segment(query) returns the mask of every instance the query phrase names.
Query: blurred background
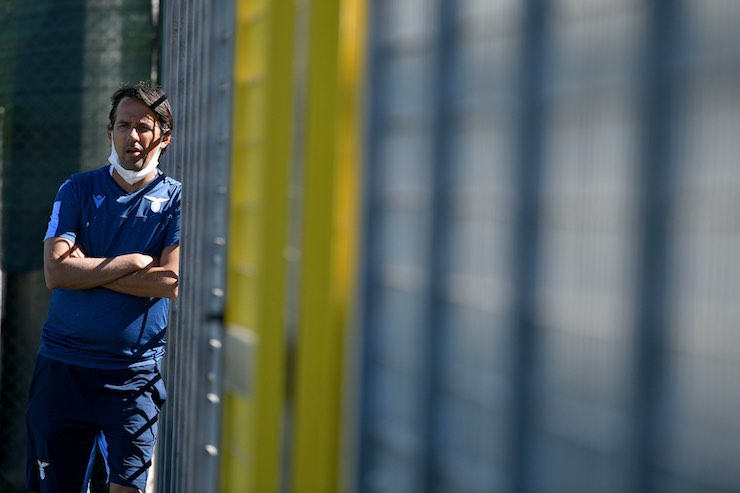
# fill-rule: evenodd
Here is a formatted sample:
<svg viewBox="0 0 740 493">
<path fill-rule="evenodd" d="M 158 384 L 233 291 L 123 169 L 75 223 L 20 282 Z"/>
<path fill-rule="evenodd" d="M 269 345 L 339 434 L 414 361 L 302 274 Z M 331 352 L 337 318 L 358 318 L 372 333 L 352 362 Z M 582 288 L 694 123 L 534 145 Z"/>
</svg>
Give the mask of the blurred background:
<svg viewBox="0 0 740 493">
<path fill-rule="evenodd" d="M 22 491 L 26 397 L 49 294 L 43 283 L 41 242 L 56 189 L 69 174 L 106 164 L 106 126 L 111 94 L 122 84 L 153 79 L 169 94 L 175 114 L 174 139 L 161 167 L 184 183 L 181 295 L 173 310 L 166 367 L 169 397 L 162 417 L 153 492 L 602 493 L 726 493 L 740 491 L 740 198 L 740 4 L 733 0 L 198 0 L 0 0 L 0 199 L 2 267 L 0 349 L 0 492 Z"/>
</svg>

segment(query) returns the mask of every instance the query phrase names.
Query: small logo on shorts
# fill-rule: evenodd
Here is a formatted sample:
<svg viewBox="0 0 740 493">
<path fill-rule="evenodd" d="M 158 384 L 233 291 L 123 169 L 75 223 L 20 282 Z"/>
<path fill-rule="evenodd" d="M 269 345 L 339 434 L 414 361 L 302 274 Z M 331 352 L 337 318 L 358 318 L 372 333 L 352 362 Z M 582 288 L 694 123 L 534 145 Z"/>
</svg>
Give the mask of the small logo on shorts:
<svg viewBox="0 0 740 493">
<path fill-rule="evenodd" d="M 41 480 L 44 480 L 46 475 L 45 470 L 46 467 L 50 465 L 50 463 L 45 461 L 37 460 L 37 462 L 39 469 L 39 475 Z"/>
</svg>

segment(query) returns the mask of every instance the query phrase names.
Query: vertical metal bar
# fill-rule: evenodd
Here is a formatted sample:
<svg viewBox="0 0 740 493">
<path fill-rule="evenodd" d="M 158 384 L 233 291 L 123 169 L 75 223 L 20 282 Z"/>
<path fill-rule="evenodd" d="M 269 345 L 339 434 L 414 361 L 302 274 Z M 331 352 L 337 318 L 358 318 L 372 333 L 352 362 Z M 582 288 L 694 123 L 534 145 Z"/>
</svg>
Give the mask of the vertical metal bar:
<svg viewBox="0 0 740 493">
<path fill-rule="evenodd" d="M 511 450 L 512 491 L 519 493 L 528 493 L 532 491 L 529 476 L 533 403 L 536 373 L 535 360 L 538 338 L 534 319 L 539 249 L 539 226 L 541 211 L 541 186 L 543 139 L 543 127 L 542 122 L 545 110 L 545 79 L 548 0 L 527 0 L 524 10 L 523 27 L 524 39 L 521 60 L 521 87 L 517 142 L 518 168 L 516 202 L 515 240 L 514 303 L 514 395 L 513 400 Z"/>
<path fill-rule="evenodd" d="M 291 165 L 289 171 L 288 187 L 290 191 L 288 208 L 289 224 L 288 233 L 286 238 L 287 246 L 285 277 L 285 327 L 284 336 L 287 349 L 285 357 L 285 396 L 282 419 L 283 430 L 282 447 L 284 451 L 290 451 L 295 439 L 296 377 L 296 360 L 300 321 L 301 275 L 303 264 L 301 249 L 303 230 L 302 203 L 307 125 L 306 115 L 307 107 L 307 85 L 309 54 L 308 38 L 310 7 L 310 0 L 295 0 L 290 18 L 292 49 L 292 108 L 286 117 L 292 119 L 292 133 L 290 141 L 292 145 Z M 293 484 L 293 455 L 284 452 L 282 466 L 281 493 L 289 493 Z"/>
<path fill-rule="evenodd" d="M 443 295 L 448 261 L 448 246 L 450 239 L 450 187 L 453 166 L 451 157 L 453 116 L 452 112 L 451 89 L 453 72 L 452 59 L 455 42 L 456 0 L 438 0 L 434 3 L 436 11 L 434 34 L 434 63 L 432 75 L 435 99 L 431 117 L 431 126 L 433 147 L 432 192 L 430 205 L 431 223 L 430 248 L 428 271 L 428 282 L 425 289 L 425 319 L 423 323 L 429 329 L 423 350 L 426 362 L 423 380 L 426 415 L 423 424 L 422 491 L 432 493 L 437 490 L 440 452 L 438 421 L 437 416 L 440 405 L 439 385 L 441 381 L 442 362 L 442 324 L 446 303 Z"/>
<path fill-rule="evenodd" d="M 218 491 L 220 433 L 222 380 L 221 376 L 222 354 L 224 300 L 226 280 L 226 241 L 228 222 L 228 186 L 230 173 L 231 155 L 230 139 L 233 92 L 233 43 L 234 35 L 233 14 L 235 10 L 234 0 L 222 0 L 214 3 L 206 2 L 210 8 L 208 14 L 213 20 L 214 28 L 210 31 L 209 48 L 206 56 L 210 69 L 204 72 L 209 78 L 204 82 L 211 91 L 203 93 L 209 95 L 205 103 L 210 112 L 208 121 L 201 120 L 202 130 L 209 127 L 213 133 L 210 144 L 211 153 L 203 162 L 220 164 L 212 168 L 211 179 L 211 201 L 208 222 L 210 226 L 208 238 L 210 256 L 204 264 L 211 275 L 210 307 L 205 317 L 207 324 L 207 356 L 208 362 L 206 380 L 207 421 L 202 427 L 205 433 L 203 445 L 209 458 L 198 485 L 198 491 Z"/>
<path fill-rule="evenodd" d="M 381 54 L 381 31 L 379 10 L 382 3 L 370 1 L 368 16 L 369 35 L 367 46 L 368 67 L 366 80 L 365 103 L 365 134 L 363 139 L 365 143 L 364 164 L 362 179 L 363 193 L 362 215 L 363 235 L 358 299 L 360 300 L 357 315 L 360 327 L 360 386 L 361 390 L 358 423 L 357 472 L 354 485 L 354 491 L 361 493 L 365 491 L 370 479 L 370 463 L 373 457 L 371 442 L 371 428 L 372 404 L 369 400 L 372 368 L 372 348 L 376 345 L 374 328 L 376 315 L 373 309 L 376 305 L 379 282 L 380 249 L 383 242 L 383 230 L 379 227 L 381 210 L 380 184 L 381 178 L 377 167 L 370 164 L 378 161 L 380 153 L 379 149 L 381 118 L 386 104 L 381 82 L 384 74 L 383 60 Z"/>
<path fill-rule="evenodd" d="M 658 432 L 662 397 L 666 320 L 668 249 L 671 208 L 672 169 L 673 163 L 671 142 L 674 126 L 673 109 L 676 87 L 674 65 L 679 30 L 680 2 L 669 0 L 650 0 L 649 5 L 644 65 L 642 151 L 642 157 L 638 162 L 641 181 L 639 211 L 640 221 L 639 266 L 638 285 L 635 292 L 637 309 L 636 334 L 635 411 L 634 441 L 635 473 L 635 493 L 646 493 L 657 491 L 654 462 L 660 453 Z"/>
<path fill-rule="evenodd" d="M 165 463 L 165 458 L 170 457 L 174 448 L 175 435 L 172 420 L 177 408 L 170 410 L 173 406 L 165 406 L 159 420 L 160 424 L 157 446 L 157 458 L 155 463 L 156 483 L 157 491 L 165 491 L 164 485 L 172 485 L 171 465 Z M 160 55 L 160 68 L 158 84 L 162 84 L 161 78 L 164 73 L 171 73 L 172 69 L 171 60 L 177 60 L 177 44 L 170 44 L 174 21 L 178 16 L 180 6 L 179 2 L 172 2 L 164 1 L 160 4 L 161 34 L 160 41 L 163 45 Z M 163 159 L 163 167 L 167 173 L 177 176 L 182 176 L 181 171 L 176 165 L 167 163 L 176 163 L 175 157 L 177 153 L 175 146 L 169 146 L 167 159 Z M 168 387 L 168 401 L 173 401 L 172 384 L 171 380 L 174 373 L 173 364 L 166 364 L 163 370 Z M 170 316 L 170 327 L 174 327 L 178 320 L 180 303 L 177 302 L 171 305 Z M 182 117 L 178 112 L 177 108 L 173 108 L 176 126 Z M 175 343 L 171 337 L 167 347 L 170 354 L 174 349 Z M 170 82 L 171 87 L 167 88 L 168 94 L 171 99 L 174 94 L 174 85 Z"/>
<path fill-rule="evenodd" d="M 297 371 L 292 480 L 295 488 L 329 493 L 337 490 L 337 469 L 339 402 L 339 383 L 341 379 L 341 354 L 337 351 L 342 345 L 344 329 L 337 318 L 336 274 L 331 257 L 337 253 L 335 222 L 337 164 L 336 139 L 338 134 L 337 111 L 339 0 L 312 0 L 310 4 L 309 25 L 309 65 L 306 121 L 307 125 L 302 246 L 300 302 L 300 330 L 298 338 L 296 367 Z"/>
<path fill-rule="evenodd" d="M 288 190 L 291 176 L 294 95 L 295 3 L 278 0 L 270 2 L 266 48 L 270 53 L 264 53 L 267 85 L 264 122 L 263 205 L 259 240 L 261 253 L 260 266 L 258 330 L 260 337 L 257 377 L 255 448 L 255 491 L 289 491 L 290 478 L 289 453 L 292 436 L 289 401 L 291 389 L 285 380 L 291 378 L 288 359 L 294 343 L 286 327 L 286 294 L 287 272 L 286 251 L 290 221 Z"/>
<path fill-rule="evenodd" d="M 340 266 L 345 272 L 343 289 L 348 307 L 356 298 L 356 284 L 358 272 L 359 229 L 353 225 L 360 217 L 360 208 L 361 138 L 362 94 L 365 72 L 366 14 L 368 0 L 341 0 L 340 42 L 339 79 L 344 82 L 339 90 L 343 100 L 340 106 L 339 123 L 344 135 L 339 141 L 340 183 L 343 194 L 339 206 L 341 216 L 341 227 L 347 230 L 347 254 L 340 256 L 344 264 Z M 357 437 L 354 433 L 358 411 L 357 400 L 359 393 L 356 384 L 360 367 L 355 357 L 359 336 L 356 324 L 348 321 L 347 343 L 342 349 L 346 357 L 344 368 L 345 377 L 341 384 L 343 391 L 343 407 L 339 464 L 339 492 L 349 492 L 357 470 L 354 463 Z"/>
</svg>

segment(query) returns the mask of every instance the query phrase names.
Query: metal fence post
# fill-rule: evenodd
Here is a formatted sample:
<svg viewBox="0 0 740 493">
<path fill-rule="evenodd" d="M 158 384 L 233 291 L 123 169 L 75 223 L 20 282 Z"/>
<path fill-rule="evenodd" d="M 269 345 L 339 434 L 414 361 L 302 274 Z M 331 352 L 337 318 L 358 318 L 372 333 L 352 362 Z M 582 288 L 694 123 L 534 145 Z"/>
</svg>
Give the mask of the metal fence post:
<svg viewBox="0 0 740 493">
<path fill-rule="evenodd" d="M 233 2 L 229 0 L 216 1 L 193 0 L 163 3 L 162 56 L 161 82 L 171 99 L 176 119 L 174 144 L 166 160 L 170 174 L 183 181 L 183 196 L 180 295 L 169 330 L 170 347 L 165 368 L 169 386 L 169 402 L 162 415 L 162 429 L 158 458 L 157 491 L 218 491 L 222 373 L 223 319 L 225 300 L 226 238 L 228 219 L 228 181 L 230 166 L 230 130 L 231 126 L 233 51 Z"/>
</svg>

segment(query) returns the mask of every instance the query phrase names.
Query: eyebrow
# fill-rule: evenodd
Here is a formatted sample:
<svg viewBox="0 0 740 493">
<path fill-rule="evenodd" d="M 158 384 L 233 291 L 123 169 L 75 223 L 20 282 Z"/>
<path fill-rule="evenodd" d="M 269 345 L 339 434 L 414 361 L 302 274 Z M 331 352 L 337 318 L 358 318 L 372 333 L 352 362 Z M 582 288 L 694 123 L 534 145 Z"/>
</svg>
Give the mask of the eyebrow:
<svg viewBox="0 0 740 493">
<path fill-rule="evenodd" d="M 115 125 L 118 126 L 125 125 L 144 126 L 148 128 L 153 130 L 156 126 L 156 120 L 146 119 L 134 119 L 130 120 L 124 119 L 117 119 Z"/>
</svg>

